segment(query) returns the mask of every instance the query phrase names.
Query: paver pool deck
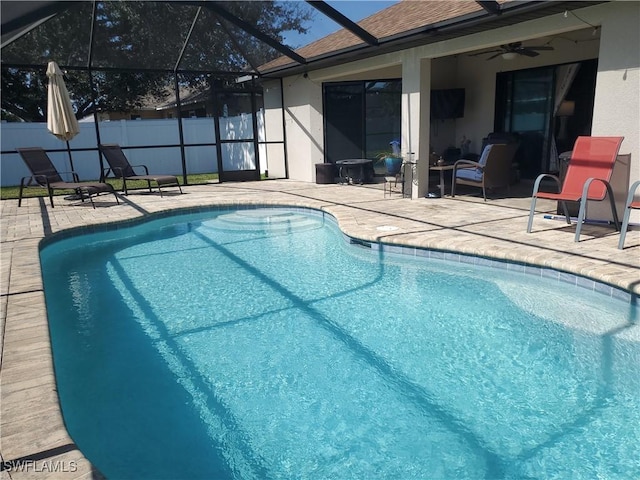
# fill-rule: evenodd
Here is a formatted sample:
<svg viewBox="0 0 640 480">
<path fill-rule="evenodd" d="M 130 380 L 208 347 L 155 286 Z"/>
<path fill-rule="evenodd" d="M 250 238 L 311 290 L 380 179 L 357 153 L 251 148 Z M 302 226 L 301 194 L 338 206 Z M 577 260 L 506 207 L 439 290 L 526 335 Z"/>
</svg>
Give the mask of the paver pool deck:
<svg viewBox="0 0 640 480">
<path fill-rule="evenodd" d="M 617 248 L 619 234 L 610 226 L 588 224 L 584 226 L 580 243 L 574 243 L 575 225 L 542 217 L 556 212 L 556 202 L 539 200 L 532 234 L 525 233 L 531 197 L 524 195 L 485 201 L 475 196 L 460 195 L 455 197 L 410 199 L 394 195 L 384 198 L 381 185 L 322 185 L 286 180 L 271 180 L 258 182 L 214 184 L 184 187 L 184 195 L 167 191 L 162 199 L 159 194 L 135 193 L 121 197 L 118 206 L 111 195 L 98 196 L 94 210 L 88 202 L 66 201 L 57 196 L 55 209 L 43 198 L 28 198 L 19 209 L 17 200 L 0 201 L 0 331 L 1 337 L 0 394 L 0 452 L 3 463 L 0 479 L 47 478 L 104 478 L 83 456 L 67 433 L 58 402 L 39 258 L 39 242 L 45 237 L 70 228 L 130 220 L 169 210 L 212 206 L 275 205 L 309 207 L 323 210 L 334 216 L 345 235 L 371 242 L 379 242 L 475 255 L 553 269 L 610 285 L 593 287 L 636 301 L 640 291 L 640 229 L 628 231 L 624 251 Z"/>
</svg>

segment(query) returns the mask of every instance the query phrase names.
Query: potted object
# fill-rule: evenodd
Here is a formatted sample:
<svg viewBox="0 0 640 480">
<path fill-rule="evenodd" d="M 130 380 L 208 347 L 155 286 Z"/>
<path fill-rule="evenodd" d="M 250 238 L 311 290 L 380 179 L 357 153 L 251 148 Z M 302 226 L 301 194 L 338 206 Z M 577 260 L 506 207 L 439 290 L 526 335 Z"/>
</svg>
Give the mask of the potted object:
<svg viewBox="0 0 640 480">
<path fill-rule="evenodd" d="M 391 152 L 382 153 L 379 157 L 384 160 L 386 170 L 384 191 L 385 195 L 392 193 L 392 190 L 400 185 L 400 193 L 404 194 L 404 181 L 402 168 L 403 166 L 403 159 L 400 153 L 400 146 L 399 141 L 395 140 L 389 143 L 392 148 Z"/>
<path fill-rule="evenodd" d="M 388 175 L 397 175 L 400 171 L 403 161 L 402 157 L 395 156 L 392 154 L 387 154 L 384 158 L 386 169 Z"/>
<path fill-rule="evenodd" d="M 378 157 L 384 160 L 386 169 L 387 171 L 387 175 L 393 176 L 399 174 L 402 167 L 403 159 L 400 152 L 400 142 L 397 140 L 390 141 L 391 151 L 383 153 Z"/>
</svg>

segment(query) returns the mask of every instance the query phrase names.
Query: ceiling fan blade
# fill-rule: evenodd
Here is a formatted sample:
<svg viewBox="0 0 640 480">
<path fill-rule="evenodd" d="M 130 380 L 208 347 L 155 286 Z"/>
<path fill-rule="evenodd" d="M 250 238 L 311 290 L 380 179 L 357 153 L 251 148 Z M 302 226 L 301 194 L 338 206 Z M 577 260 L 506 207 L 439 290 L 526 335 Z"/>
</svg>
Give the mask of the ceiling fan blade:
<svg viewBox="0 0 640 480">
<path fill-rule="evenodd" d="M 476 53 L 469 54 L 468 56 L 475 56 L 488 54 L 498 52 L 502 52 L 502 50 L 491 50 L 487 51 L 484 51 Z"/>
<path fill-rule="evenodd" d="M 531 50 L 527 48 L 521 48 L 523 49 L 519 49 L 515 52 L 529 57 L 535 57 L 541 54 L 538 53 L 538 52 Z"/>
<path fill-rule="evenodd" d="M 522 42 L 515 42 L 504 45 L 501 45 L 499 49 L 489 50 L 468 54 L 468 56 L 476 56 L 488 54 L 495 54 L 485 60 L 489 60 L 493 59 L 503 54 L 503 53 L 512 52 L 531 57 L 534 57 L 540 55 L 535 51 L 544 51 L 555 50 L 552 46 L 545 45 L 528 47 L 522 46 Z"/>
</svg>

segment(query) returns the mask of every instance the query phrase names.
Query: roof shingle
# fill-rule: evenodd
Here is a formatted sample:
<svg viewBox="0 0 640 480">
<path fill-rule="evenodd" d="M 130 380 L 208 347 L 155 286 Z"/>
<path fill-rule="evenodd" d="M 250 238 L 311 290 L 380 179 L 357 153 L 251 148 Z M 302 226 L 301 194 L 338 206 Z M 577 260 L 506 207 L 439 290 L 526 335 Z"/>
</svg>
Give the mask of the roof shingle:
<svg viewBox="0 0 640 480">
<path fill-rule="evenodd" d="M 482 7 L 475 1 L 461 0 L 403 0 L 358 22 L 359 25 L 381 41 L 408 32 L 412 32 L 418 29 L 435 25 L 459 17 L 483 11 Z M 363 40 L 344 28 L 296 50 L 298 54 L 308 59 L 335 52 L 364 44 Z M 284 66 L 293 63 L 288 57 L 280 57 L 262 66 L 266 70 Z"/>
</svg>

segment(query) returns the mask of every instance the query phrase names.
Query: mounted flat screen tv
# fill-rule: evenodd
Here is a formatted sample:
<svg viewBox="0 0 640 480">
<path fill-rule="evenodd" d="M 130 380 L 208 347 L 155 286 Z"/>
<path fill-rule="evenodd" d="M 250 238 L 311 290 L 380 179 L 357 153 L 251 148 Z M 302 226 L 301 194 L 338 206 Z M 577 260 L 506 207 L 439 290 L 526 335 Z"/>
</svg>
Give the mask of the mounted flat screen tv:
<svg viewBox="0 0 640 480">
<path fill-rule="evenodd" d="M 431 90 L 431 119 L 440 119 L 440 120 L 460 118 L 464 116 L 465 96 L 465 89 L 461 88 L 457 88 L 453 89 Z"/>
</svg>

